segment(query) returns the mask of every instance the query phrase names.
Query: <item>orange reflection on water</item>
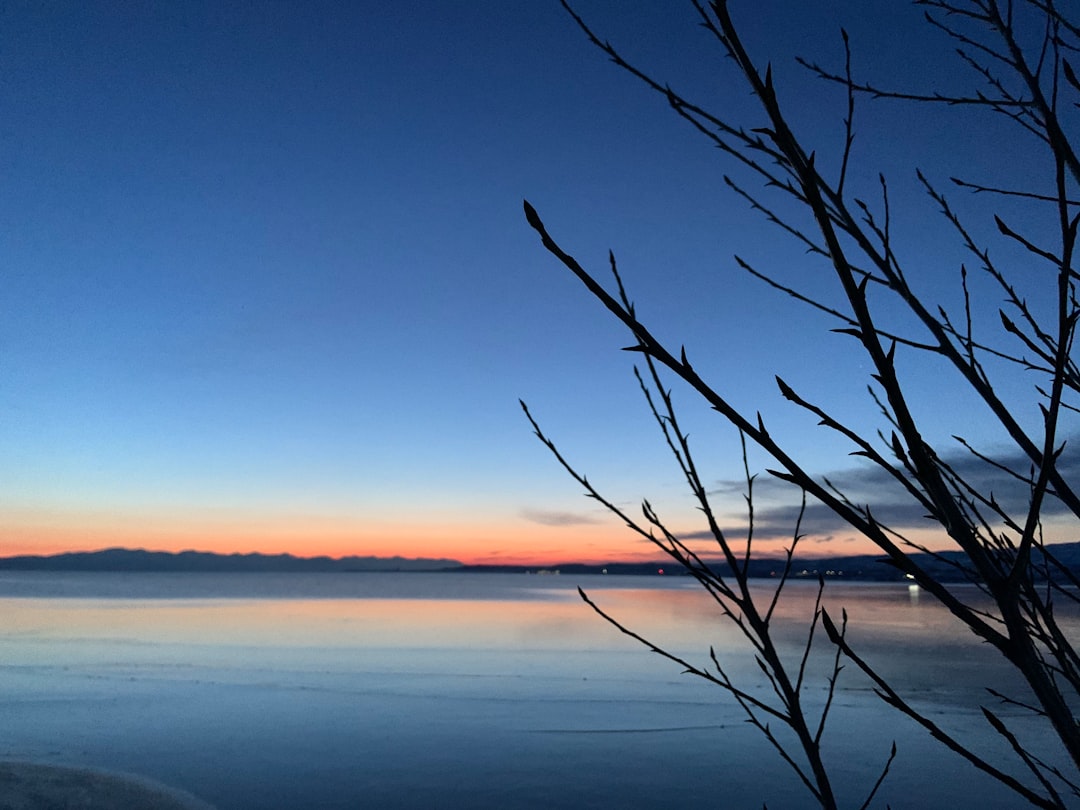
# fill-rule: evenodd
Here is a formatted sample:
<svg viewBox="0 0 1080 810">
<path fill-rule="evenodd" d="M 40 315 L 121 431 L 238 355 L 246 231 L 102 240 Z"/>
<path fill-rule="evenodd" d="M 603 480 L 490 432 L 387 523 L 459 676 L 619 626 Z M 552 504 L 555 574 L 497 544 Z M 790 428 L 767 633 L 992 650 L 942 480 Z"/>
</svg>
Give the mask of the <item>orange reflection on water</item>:
<svg viewBox="0 0 1080 810">
<path fill-rule="evenodd" d="M 155 600 L 51 599 L 0 599 L 0 609 L 5 617 L 4 637 L 56 641 L 98 639 L 149 644 L 248 646 L 423 648 L 500 647 L 593 647 L 609 643 L 612 635 L 587 607 L 575 599 L 506 600 L 430 599 L 197 599 Z"/>
<path fill-rule="evenodd" d="M 579 600 L 569 581 L 556 586 L 515 586 L 513 598 L 508 598 L 415 598 L 38 598 L 3 598 L 0 604 L 5 620 L 0 640 L 0 654 L 9 662 L 34 652 L 32 658 L 73 654 L 76 647 L 94 655 L 134 656 L 136 649 L 170 648 L 169 655 L 179 661 L 196 647 L 217 649 L 241 656 L 244 650 L 278 650 L 274 655 L 304 657 L 304 650 L 518 650 L 637 650 L 640 643 L 620 633 Z M 703 591 L 689 582 L 655 587 L 627 587 L 613 578 L 584 578 L 585 589 L 600 608 L 627 627 L 666 648 L 704 664 L 711 646 L 725 655 L 743 656 L 749 652 L 746 638 Z M 932 600 L 913 601 L 907 586 L 862 585 L 827 588 L 825 602 L 836 617 L 846 607 L 851 615 L 851 639 L 878 649 L 897 647 L 923 636 L 940 645 L 978 647 L 977 642 Z M 807 581 L 790 584 L 773 617 L 774 639 L 795 651 L 806 641 L 817 588 Z M 770 583 L 762 583 L 759 595 L 766 597 Z M 475 587 L 485 586 L 490 581 L 482 576 Z M 408 579 L 426 588 L 428 580 Z"/>
</svg>

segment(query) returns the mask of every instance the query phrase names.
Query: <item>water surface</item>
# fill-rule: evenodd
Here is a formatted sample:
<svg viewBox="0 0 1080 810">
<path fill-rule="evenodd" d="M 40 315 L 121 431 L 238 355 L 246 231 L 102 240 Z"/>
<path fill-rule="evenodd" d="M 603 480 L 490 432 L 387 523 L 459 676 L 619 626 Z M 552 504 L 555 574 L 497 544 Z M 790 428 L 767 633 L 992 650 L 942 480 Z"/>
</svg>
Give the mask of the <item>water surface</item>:
<svg viewBox="0 0 1080 810">
<path fill-rule="evenodd" d="M 611 628 L 579 600 L 578 584 L 623 622 L 694 663 L 706 665 L 710 644 L 731 676 L 763 696 L 765 687 L 745 644 L 704 595 L 686 578 L 461 574 L 117 574 L 0 573 L 0 710 L 4 719 L 0 757 L 134 771 L 186 789 L 226 810 L 285 807 L 353 808 L 358 807 L 669 807 L 709 803 L 723 807 L 806 808 L 806 796 L 729 698 Z M 979 704 L 986 703 L 985 683 L 1012 685 L 999 661 L 924 594 L 905 585 L 857 584 L 829 589 L 830 609 L 848 608 L 852 639 L 906 692 L 949 727 L 985 738 Z M 883 794 L 895 807 L 1014 808 L 969 767 L 944 754 L 919 730 L 885 710 L 851 667 L 842 674 L 835 715 L 825 738 L 846 797 L 855 805 L 896 738 L 901 753 Z M 796 661 L 815 591 L 811 583 L 797 582 L 777 614 L 777 636 Z M 824 701 L 829 655 L 814 658 L 804 698 L 811 705 Z M 1010 721 L 1026 727 L 1017 710 L 1004 710 Z"/>
</svg>

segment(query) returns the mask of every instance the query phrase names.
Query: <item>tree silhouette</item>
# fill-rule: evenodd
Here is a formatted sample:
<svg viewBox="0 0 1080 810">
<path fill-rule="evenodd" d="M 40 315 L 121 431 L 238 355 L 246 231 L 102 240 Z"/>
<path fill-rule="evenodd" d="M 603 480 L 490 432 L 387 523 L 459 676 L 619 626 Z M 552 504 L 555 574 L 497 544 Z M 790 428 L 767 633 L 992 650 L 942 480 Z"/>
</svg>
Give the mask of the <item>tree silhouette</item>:
<svg viewBox="0 0 1080 810">
<path fill-rule="evenodd" d="M 761 118 L 747 123 L 712 113 L 624 59 L 562 0 L 584 34 L 619 67 L 663 97 L 672 110 L 720 149 L 724 158 L 761 183 L 758 191 L 726 176 L 727 188 L 808 251 L 807 265 L 832 275 L 843 291 L 840 303 L 821 299 L 735 258 L 741 269 L 834 321 L 834 329 L 858 342 L 870 368 L 866 383 L 883 420 L 875 433 L 854 428 L 777 377 L 779 395 L 851 444 L 851 451 L 883 475 L 933 522 L 950 555 L 877 518 L 875 504 L 814 473 L 754 414 L 736 407 L 722 385 L 701 376 L 684 351 L 664 342 L 638 317 L 611 254 L 612 292 L 559 245 L 528 201 L 524 213 L 544 245 L 631 334 L 644 369 L 635 371 L 650 408 L 716 544 L 711 554 L 699 553 L 666 525 L 647 501 L 638 520 L 607 498 L 571 465 L 525 409 L 539 437 L 590 495 L 685 568 L 716 601 L 719 611 L 742 630 L 771 689 L 766 700 L 732 680 L 714 652 L 707 666 L 693 665 L 643 638 L 581 594 L 608 622 L 733 696 L 823 808 L 838 806 L 821 742 L 842 663 L 851 662 L 871 679 L 879 697 L 1020 798 L 1036 807 L 1061 808 L 1080 798 L 1080 729 L 1074 707 L 1080 705 L 1080 659 L 1054 608 L 1077 597 L 1079 583 L 1042 532 L 1047 514 L 1067 514 L 1072 530 L 1080 519 L 1080 494 L 1074 490 L 1064 450 L 1079 409 L 1080 373 L 1072 355 L 1079 310 L 1073 264 L 1080 210 L 1077 122 L 1080 82 L 1070 62 L 1080 48 L 1080 26 L 1053 0 L 923 0 L 927 35 L 943 35 L 973 84 L 960 95 L 896 88 L 854 78 L 850 38 L 842 31 L 843 67 L 836 71 L 802 59 L 802 65 L 847 99 L 833 177 L 793 126 L 769 65 L 761 65 L 747 49 L 726 2 L 692 2 L 700 23 L 735 67 L 740 95 L 750 88 Z M 825 508 L 880 549 L 887 561 L 939 601 L 964 626 L 999 653 L 1027 684 L 1026 695 L 987 685 L 995 699 L 1039 717 L 1060 743 L 1068 770 L 1045 760 L 996 711 L 983 707 L 986 722 L 1008 745 L 1013 761 L 990 761 L 914 707 L 847 641 L 845 616 L 830 616 L 818 598 L 801 655 L 786 661 L 772 638 L 770 620 L 789 578 L 808 498 Z M 867 97 L 1005 117 L 1016 140 L 996 147 L 1005 161 L 1013 150 L 1038 150 L 1047 171 L 1020 188 L 973 175 L 960 157 L 950 180 L 959 190 L 1008 201 L 1010 214 L 994 216 L 995 231 L 1011 260 L 1000 262 L 931 177 L 917 173 L 924 191 L 975 265 L 956 268 L 962 306 L 953 308 L 920 292 L 904 246 L 893 242 L 888 181 L 880 175 L 876 203 L 856 197 L 848 186 L 857 102 Z M 742 440 L 748 510 L 746 540 L 737 542 L 725 535 L 664 381 L 671 374 L 738 431 Z M 803 504 L 778 583 L 765 594 L 751 588 L 749 569 L 754 526 L 754 480 L 746 460 L 749 442 L 773 459 L 769 474 L 801 491 Z M 926 439 L 919 392 L 898 368 L 921 360 L 949 366 L 937 392 L 962 389 L 982 404 L 981 419 L 996 425 L 1012 444 L 1012 455 L 993 452 L 959 436 L 948 446 Z M 820 641 L 821 629 L 836 648 L 824 706 L 811 713 L 801 700 L 811 648 Z M 990 305 L 971 291 L 970 271 L 989 281 L 999 295 Z M 935 574 L 926 560 L 942 561 L 972 590 Z M 867 792 L 866 807 L 887 774 L 895 748 Z M 773 731 L 778 723 L 795 732 L 796 746 L 781 741 Z M 998 496 L 1019 486 L 1027 493 L 1020 502 Z M 1021 375 L 1025 399 L 1014 395 Z M 958 464 L 957 448 L 969 455 Z"/>
</svg>

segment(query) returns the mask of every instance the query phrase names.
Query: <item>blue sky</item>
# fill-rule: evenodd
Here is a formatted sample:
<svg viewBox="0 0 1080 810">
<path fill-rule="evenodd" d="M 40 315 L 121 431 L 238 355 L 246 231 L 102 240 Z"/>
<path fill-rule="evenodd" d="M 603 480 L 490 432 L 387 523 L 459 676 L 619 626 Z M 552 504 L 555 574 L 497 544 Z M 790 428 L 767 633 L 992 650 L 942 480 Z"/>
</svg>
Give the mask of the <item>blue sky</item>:
<svg viewBox="0 0 1080 810">
<path fill-rule="evenodd" d="M 613 248 L 643 316 L 691 353 L 741 404 L 760 409 L 816 470 L 847 468 L 842 451 L 775 395 L 774 372 L 857 421 L 872 416 L 849 339 L 828 334 L 829 324 L 737 271 L 734 252 L 829 296 L 829 278 L 722 186 L 726 165 L 715 150 L 588 44 L 557 2 L 221 3 L 180 1 L 162 6 L 98 3 L 7 4 L 0 27 L 0 242 L 5 268 L 0 317 L 0 534 L 11 553 L 122 545 L 156 548 L 548 559 L 642 554 L 644 549 L 586 501 L 535 440 L 516 403 L 522 397 L 567 454 L 623 504 L 649 495 L 689 525 L 689 507 L 637 395 L 624 335 L 542 248 L 521 214 L 521 199 L 530 199 L 564 247 L 601 273 Z M 907 46 L 920 12 L 893 2 L 808 4 L 778 1 L 743 7 L 748 44 L 773 59 L 803 130 L 835 158 L 844 100 L 793 64 L 794 53 L 840 64 L 839 24 L 847 24 L 871 71 L 920 81 L 930 75 L 938 57 Z M 913 166 L 946 180 L 951 150 L 965 150 L 976 166 L 995 162 L 966 132 L 923 112 L 878 106 L 861 123 L 853 180 L 872 188 L 879 169 L 896 174 L 897 231 L 914 235 L 911 258 L 927 267 L 927 290 L 956 296 L 955 251 L 926 238 L 933 210 L 917 196 Z M 631 58 L 737 117 L 752 103 L 686 4 L 581 2 L 579 11 Z M 737 477 L 740 465 L 732 433 L 691 406 L 686 415 L 717 482 Z M 919 373 L 912 383 L 934 391 L 934 375 Z M 940 399 L 927 414 L 937 429 Z"/>
</svg>

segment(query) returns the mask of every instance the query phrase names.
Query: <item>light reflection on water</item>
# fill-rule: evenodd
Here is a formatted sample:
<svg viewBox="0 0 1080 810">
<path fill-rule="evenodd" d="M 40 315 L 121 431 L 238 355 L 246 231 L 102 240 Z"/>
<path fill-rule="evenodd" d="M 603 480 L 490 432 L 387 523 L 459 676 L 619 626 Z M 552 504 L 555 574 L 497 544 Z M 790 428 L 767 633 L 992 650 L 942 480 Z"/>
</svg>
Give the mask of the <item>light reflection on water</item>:
<svg viewBox="0 0 1080 810">
<path fill-rule="evenodd" d="M 5 610 L 7 635 L 39 634 L 44 638 L 76 638 L 108 633 L 158 643 L 307 645 L 314 646 L 455 646 L 485 641 L 490 645 L 519 645 L 524 639 L 540 644 L 619 647 L 618 636 L 578 599 L 578 584 L 602 607 L 624 623 L 676 646 L 700 645 L 703 640 L 722 645 L 738 637 L 738 630 L 720 617 L 713 601 L 688 578 L 590 577 L 465 574 L 395 575 L 18 574 L 0 574 L 0 602 Z M 855 634 L 874 640 L 922 635 L 963 644 L 969 634 L 932 600 L 922 600 L 916 586 L 870 583 L 828 587 L 824 604 L 838 619 L 840 608 L 848 608 Z M 799 580 L 790 584 L 776 611 L 779 634 L 801 637 L 816 594 L 816 584 Z M 769 583 L 762 583 L 760 593 L 765 596 Z"/>
<path fill-rule="evenodd" d="M 283 806 L 354 807 L 360 791 L 372 807 L 431 806 L 448 784 L 461 785 L 464 805 L 555 807 L 623 806 L 685 804 L 702 799 L 692 783 L 660 776 L 655 785 L 639 780 L 647 773 L 711 772 L 727 761 L 734 770 L 730 807 L 761 805 L 759 761 L 774 779 L 774 757 L 712 686 L 686 676 L 598 618 L 575 593 L 579 584 L 618 620 L 702 666 L 711 644 L 734 677 L 759 689 L 761 679 L 744 641 L 701 591 L 685 578 L 429 574 L 375 575 L 38 575 L 0 574 L 0 709 L 6 721 L 0 756 L 43 759 L 132 770 L 178 784 L 219 804 L 223 810 Z M 829 611 L 849 610 L 852 641 L 903 689 L 965 727 L 976 727 L 983 685 L 1003 672 L 1000 662 L 932 600 L 902 584 L 846 584 L 826 590 Z M 897 774 L 942 772 L 941 784 L 956 766 L 882 710 L 851 667 L 841 677 L 835 743 L 857 787 L 861 768 L 877 767 L 890 739 L 900 733 L 908 760 L 897 763 Z M 816 591 L 814 583 L 794 582 L 776 614 L 776 633 L 784 650 L 797 658 Z M 807 704 L 823 700 L 829 649 L 812 661 Z M 800 806 L 797 789 L 782 777 L 772 780 L 770 807 Z M 907 784 L 899 806 L 965 806 L 921 802 Z M 1002 809 L 983 795 L 973 807 Z"/>
<path fill-rule="evenodd" d="M 128 660 L 157 655 L 217 661 L 242 648 L 253 658 L 279 665 L 292 659 L 305 666 L 334 651 L 355 651 L 358 659 L 371 659 L 370 651 L 423 650 L 465 655 L 478 653 L 640 651 L 640 646 L 600 619 L 577 596 L 579 583 L 609 615 L 662 647 L 704 665 L 710 646 L 737 672 L 742 667 L 752 676 L 755 665 L 740 630 L 721 616 L 711 598 L 686 578 L 590 577 L 544 577 L 517 575 L 298 575 L 290 585 L 290 575 L 173 575 L 119 574 L 38 575 L 6 574 L 0 581 L 0 595 L 21 589 L 46 595 L 0 598 L 5 629 L 0 644 L 3 660 L 62 661 Z M 892 677 L 919 689 L 929 689 L 948 669 L 950 689 L 981 687 L 986 671 L 1004 671 L 993 653 L 936 603 L 903 584 L 866 584 L 827 587 L 824 605 L 838 621 L 842 607 L 849 614 L 849 639 Z M 774 615 L 774 637 L 791 656 L 797 656 L 808 634 L 817 585 L 799 580 L 790 584 Z M 819 635 L 824 668 L 832 650 Z M 594 666 L 617 660 L 597 657 Z M 771 584 L 760 585 L 763 596 Z"/>
</svg>

